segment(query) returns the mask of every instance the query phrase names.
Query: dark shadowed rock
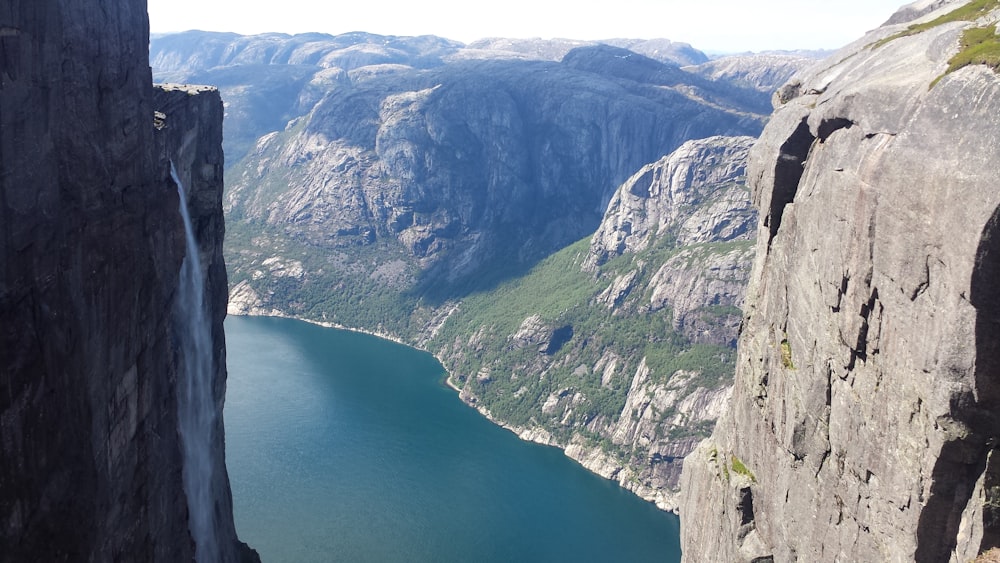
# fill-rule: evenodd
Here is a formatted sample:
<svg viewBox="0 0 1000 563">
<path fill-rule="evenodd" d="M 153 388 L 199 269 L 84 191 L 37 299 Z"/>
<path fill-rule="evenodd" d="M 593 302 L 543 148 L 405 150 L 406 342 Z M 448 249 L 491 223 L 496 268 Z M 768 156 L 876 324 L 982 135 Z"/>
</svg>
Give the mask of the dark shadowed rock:
<svg viewBox="0 0 1000 563">
<path fill-rule="evenodd" d="M 168 158 L 183 161 L 194 190 L 191 212 L 201 228 L 203 260 L 209 271 L 216 365 L 215 383 L 220 413 L 225 380 L 222 328 L 227 280 L 221 258 L 221 102 L 216 91 L 154 97 L 147 59 L 148 25 L 144 2 L 24 2 L 0 12 L 3 71 L 0 104 L 0 353 L 0 549 L 4 561 L 191 561 L 193 556 L 177 429 L 177 346 L 173 336 L 173 303 L 185 246 L 176 188 L 168 175 Z M 220 417 L 213 449 L 215 526 L 223 561 L 236 561 L 249 553 L 237 544 L 225 471 Z"/>
</svg>

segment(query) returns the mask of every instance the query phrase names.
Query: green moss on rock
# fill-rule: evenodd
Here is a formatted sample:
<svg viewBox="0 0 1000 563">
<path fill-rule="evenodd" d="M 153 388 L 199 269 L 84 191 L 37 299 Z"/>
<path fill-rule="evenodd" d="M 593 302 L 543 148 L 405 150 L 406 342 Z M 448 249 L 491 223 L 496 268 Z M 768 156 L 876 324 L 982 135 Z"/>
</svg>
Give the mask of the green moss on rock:
<svg viewBox="0 0 1000 563">
<path fill-rule="evenodd" d="M 904 30 L 883 39 L 874 44 L 875 49 L 889 42 L 902 37 L 911 36 L 944 24 L 960 21 L 973 21 L 995 9 L 1000 7 L 1000 0 L 975 0 L 956 9 L 930 21 L 911 25 Z"/>
</svg>

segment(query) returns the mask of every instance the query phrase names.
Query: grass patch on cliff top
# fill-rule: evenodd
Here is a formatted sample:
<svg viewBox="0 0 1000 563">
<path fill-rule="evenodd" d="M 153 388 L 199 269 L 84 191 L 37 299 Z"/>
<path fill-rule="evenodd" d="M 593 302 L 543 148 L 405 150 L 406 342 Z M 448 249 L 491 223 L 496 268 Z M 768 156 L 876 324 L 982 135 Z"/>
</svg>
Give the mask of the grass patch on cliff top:
<svg viewBox="0 0 1000 563">
<path fill-rule="evenodd" d="M 995 9 L 1000 7 L 1000 0 L 974 0 L 930 21 L 911 25 L 904 30 L 876 42 L 873 47 L 876 48 L 896 39 L 903 37 L 915 35 L 943 24 L 961 21 L 973 21 Z"/>
<path fill-rule="evenodd" d="M 966 66 L 981 64 L 988 66 L 995 72 L 1000 72 L 1000 38 L 997 34 L 996 24 L 981 28 L 973 28 L 965 30 L 960 42 L 961 48 L 959 52 L 949 60 L 949 66 L 943 75 L 937 78 L 931 83 L 931 88 L 945 76 Z"/>
</svg>

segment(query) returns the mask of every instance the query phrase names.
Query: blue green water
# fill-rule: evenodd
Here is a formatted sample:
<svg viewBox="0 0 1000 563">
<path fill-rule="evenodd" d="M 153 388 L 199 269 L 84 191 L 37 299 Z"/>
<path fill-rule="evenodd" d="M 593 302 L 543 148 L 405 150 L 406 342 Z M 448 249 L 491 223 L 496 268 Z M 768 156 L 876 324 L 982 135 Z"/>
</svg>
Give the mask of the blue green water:
<svg viewBox="0 0 1000 563">
<path fill-rule="evenodd" d="M 235 518 L 239 537 L 257 549 L 266 563 L 351 562 L 679 562 L 678 519 L 580 467 L 556 449 L 524 442 L 478 415 L 443 384 L 444 369 L 431 355 L 367 335 L 318 327 L 286 319 L 230 317 L 226 322 L 229 378 L 225 415 L 228 467 L 233 490 Z"/>
</svg>

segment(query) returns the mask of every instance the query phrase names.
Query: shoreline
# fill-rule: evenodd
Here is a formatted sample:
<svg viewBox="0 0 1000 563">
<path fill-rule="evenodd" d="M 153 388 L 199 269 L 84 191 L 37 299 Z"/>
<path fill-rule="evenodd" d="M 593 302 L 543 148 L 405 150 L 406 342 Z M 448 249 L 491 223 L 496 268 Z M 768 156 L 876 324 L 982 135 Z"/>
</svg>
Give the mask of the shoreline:
<svg viewBox="0 0 1000 563">
<path fill-rule="evenodd" d="M 618 472 L 611 476 L 605 475 L 584 462 L 583 456 L 577 457 L 570 455 L 570 449 L 575 444 L 565 445 L 553 441 L 551 434 L 543 428 L 523 428 L 514 426 L 499 420 L 486 408 L 469 403 L 462 398 L 462 389 L 453 383 L 452 374 L 437 355 L 423 347 L 406 342 L 397 336 L 372 330 L 350 327 L 327 321 L 319 321 L 287 315 L 273 309 L 269 314 L 235 313 L 227 312 L 227 316 L 281 318 L 299 321 L 322 327 L 364 334 L 385 340 L 430 354 L 444 369 L 444 384 L 455 392 L 462 403 L 475 410 L 482 416 L 494 424 L 512 433 L 521 440 L 561 450 L 563 454 L 591 473 L 615 483 L 624 490 L 654 505 L 660 510 L 679 516 L 679 511 L 675 502 L 668 502 L 656 494 L 641 494 L 637 490 L 628 488 L 623 481 L 615 478 Z"/>
</svg>

